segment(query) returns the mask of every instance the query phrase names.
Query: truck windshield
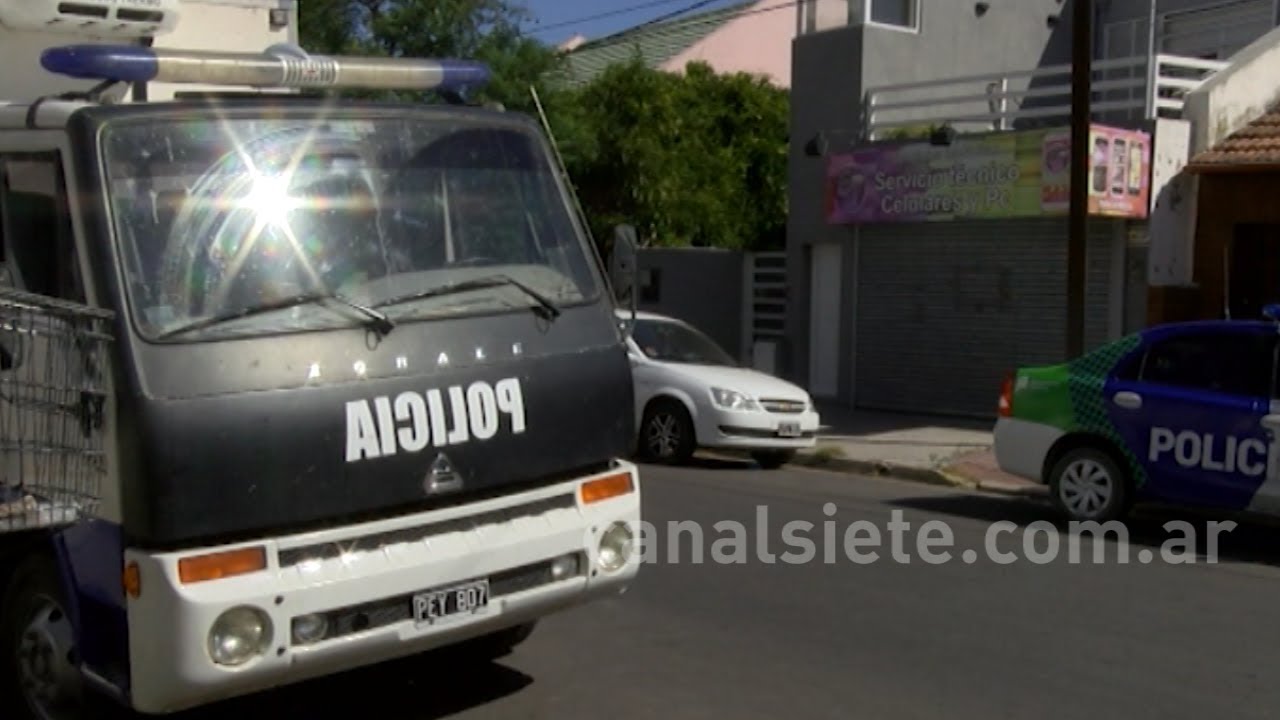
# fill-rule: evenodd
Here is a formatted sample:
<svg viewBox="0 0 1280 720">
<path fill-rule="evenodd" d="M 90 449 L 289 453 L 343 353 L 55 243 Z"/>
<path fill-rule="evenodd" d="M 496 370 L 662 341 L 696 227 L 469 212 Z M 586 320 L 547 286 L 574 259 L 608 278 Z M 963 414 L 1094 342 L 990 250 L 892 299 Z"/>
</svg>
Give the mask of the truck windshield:
<svg viewBox="0 0 1280 720">
<path fill-rule="evenodd" d="M 208 117 L 196 119 L 129 118 L 106 125 L 102 138 L 106 183 L 126 273 L 131 310 L 143 336 L 181 341 L 352 326 L 362 321 L 348 303 L 379 307 L 397 322 L 450 314 L 529 308 L 538 303 L 522 287 L 559 306 L 597 299 L 600 286 L 587 244 L 573 220 L 540 136 L 520 127 L 432 115 L 319 122 L 315 119 Z M 335 295 L 347 303 L 288 302 Z M 497 276 L 516 282 L 467 282 Z M 429 292 L 452 285 L 462 290 Z"/>
</svg>

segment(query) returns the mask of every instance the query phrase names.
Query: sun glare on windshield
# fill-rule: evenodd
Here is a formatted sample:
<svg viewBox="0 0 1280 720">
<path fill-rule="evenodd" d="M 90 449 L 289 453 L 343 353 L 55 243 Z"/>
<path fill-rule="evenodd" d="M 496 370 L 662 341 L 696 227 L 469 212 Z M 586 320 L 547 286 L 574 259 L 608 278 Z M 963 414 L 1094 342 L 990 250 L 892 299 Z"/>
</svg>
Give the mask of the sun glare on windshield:
<svg viewBox="0 0 1280 720">
<path fill-rule="evenodd" d="M 521 129 L 412 117 L 316 124 L 308 121 L 221 118 L 177 123 L 136 120 L 107 127 L 105 149 L 118 236 L 128 263 L 129 288 L 145 333 L 152 337 L 204 320 L 200 333 L 269 333 L 338 327 L 352 319 L 312 305 L 283 308 L 278 312 L 254 312 L 294 297 L 339 294 L 368 305 L 445 284 L 501 273 L 559 305 L 596 299 L 600 286 L 582 232 L 574 222 L 548 156 L 536 136 Z M 525 307 L 532 296 L 509 285 L 489 285 L 464 293 L 430 296 L 394 308 L 398 319 Z M 141 152 L 146 147 L 167 149 L 163 153 Z M 229 319 L 210 325 L 209 318 Z"/>
</svg>

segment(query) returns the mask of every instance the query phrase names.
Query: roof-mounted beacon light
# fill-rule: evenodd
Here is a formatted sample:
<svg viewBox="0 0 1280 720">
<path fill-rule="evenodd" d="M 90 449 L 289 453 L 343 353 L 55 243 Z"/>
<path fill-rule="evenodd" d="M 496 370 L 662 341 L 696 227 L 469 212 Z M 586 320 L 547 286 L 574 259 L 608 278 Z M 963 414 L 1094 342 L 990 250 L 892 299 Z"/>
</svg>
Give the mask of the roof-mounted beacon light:
<svg viewBox="0 0 1280 720">
<path fill-rule="evenodd" d="M 41 64 L 47 71 L 76 78 L 123 82 L 157 82 L 269 88 L 343 88 L 425 90 L 464 93 L 486 85 L 490 76 L 489 68 L 478 61 L 310 55 L 296 46 L 274 45 L 262 53 L 238 53 L 106 45 L 74 45 L 49 48 L 41 54 Z"/>
<path fill-rule="evenodd" d="M 16 31 L 31 31 L 103 39 L 135 39 L 170 33 L 177 25 L 180 14 L 180 0 L 76 0 L 69 2 L 58 0 L 0 0 L 0 25 Z"/>
</svg>

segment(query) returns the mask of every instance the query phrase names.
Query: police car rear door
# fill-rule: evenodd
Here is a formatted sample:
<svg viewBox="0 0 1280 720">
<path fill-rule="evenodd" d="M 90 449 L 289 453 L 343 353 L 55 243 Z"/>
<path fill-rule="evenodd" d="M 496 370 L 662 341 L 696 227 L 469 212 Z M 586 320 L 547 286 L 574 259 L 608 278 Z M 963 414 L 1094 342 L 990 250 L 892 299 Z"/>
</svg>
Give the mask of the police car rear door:
<svg viewBox="0 0 1280 720">
<path fill-rule="evenodd" d="M 1275 461 L 1269 461 L 1270 438 L 1262 423 L 1270 409 L 1275 374 L 1276 332 L 1262 325 L 1223 322 L 1149 331 L 1145 352 L 1133 379 L 1112 378 L 1108 394 L 1111 414 L 1118 429 L 1145 468 L 1149 482 L 1140 490 L 1144 496 L 1182 503 L 1238 509 L 1246 508 L 1268 475 L 1274 475 Z"/>
</svg>

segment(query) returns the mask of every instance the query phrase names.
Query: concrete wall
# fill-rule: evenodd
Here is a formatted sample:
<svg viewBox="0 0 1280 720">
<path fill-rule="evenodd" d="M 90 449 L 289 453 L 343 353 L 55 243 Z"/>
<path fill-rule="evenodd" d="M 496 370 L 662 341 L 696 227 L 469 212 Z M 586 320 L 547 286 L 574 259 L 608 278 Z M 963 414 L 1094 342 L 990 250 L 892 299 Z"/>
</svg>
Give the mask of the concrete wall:
<svg viewBox="0 0 1280 720">
<path fill-rule="evenodd" d="M 923 0 L 920 32 L 908 32 L 880 26 L 866 26 L 863 50 L 865 63 L 862 77 L 866 86 L 933 80 L 947 77 L 1030 69 L 1047 60 L 1064 61 L 1069 58 L 1070 1 L 1061 5 L 1057 0 L 1018 0 L 1014 2 L 989 2 L 989 10 L 979 18 L 974 9 L 975 3 L 968 0 Z M 1062 15 L 1058 27 L 1049 28 L 1046 18 Z"/>
<path fill-rule="evenodd" d="M 849 23 L 851 2 L 857 2 L 861 0 L 803 0 L 797 4 L 797 23 L 798 33 L 818 32 L 845 26 Z"/>
<path fill-rule="evenodd" d="M 1280 29 L 1275 29 L 1260 38 L 1234 56 L 1229 67 L 1217 73 L 1198 88 L 1187 95 L 1184 107 L 1184 117 L 1192 122 L 1191 149 L 1192 155 L 1209 149 L 1266 112 L 1280 100 Z"/>
<path fill-rule="evenodd" d="M 806 155 L 806 145 L 821 132 L 831 153 L 854 146 L 860 138 L 862 94 L 862 27 L 846 26 L 798 37 L 793 43 L 789 157 L 789 207 L 787 231 L 787 281 L 790 288 L 787 313 L 787 337 L 778 361 L 777 373 L 803 385 L 807 383 L 809 363 L 808 350 L 810 300 L 808 252 L 811 244 L 827 241 L 841 242 L 848 237 L 848 228 L 828 227 L 823 218 L 825 158 Z"/>
<path fill-rule="evenodd" d="M 709 63 L 718 73 L 746 72 L 755 75 L 762 75 L 779 87 L 788 87 L 791 79 L 791 64 L 790 41 L 796 32 L 789 13 L 770 9 L 776 7 L 776 0 L 760 0 L 745 10 L 744 14 L 729 21 L 704 38 L 663 64 L 662 69 L 679 73 L 691 62 L 700 61 Z"/>
<path fill-rule="evenodd" d="M 1280 100 L 1280 30 L 1276 28 L 1233 56 L 1231 64 L 1186 96 L 1183 115 L 1189 127 L 1189 156 L 1205 151 L 1265 113 Z M 1214 252 L 1212 245 L 1207 250 L 1201 246 L 1205 236 L 1198 228 L 1215 221 L 1223 212 L 1201 188 L 1204 181 L 1199 175 L 1183 173 L 1170 184 L 1180 202 L 1168 211 L 1159 206 L 1153 216 L 1152 255 L 1166 270 L 1155 278 L 1157 285 L 1203 284 L 1201 263 L 1211 262 L 1208 277 L 1212 278 L 1215 260 L 1203 252 Z M 1152 318 L 1164 319 L 1201 314 L 1194 306 L 1201 291 L 1189 288 L 1179 291 L 1171 288 L 1158 291 L 1153 297 Z M 1157 227 L 1163 222 L 1174 224 L 1171 232 L 1160 232 Z M 1213 213 L 1201 213 L 1203 208 L 1213 208 Z"/>
<path fill-rule="evenodd" d="M 640 289 L 638 309 L 672 316 L 690 323 L 714 339 L 731 355 L 742 359 L 744 255 L 740 252 L 707 248 L 644 248 L 639 251 L 637 264 L 640 276 Z"/>
<path fill-rule="evenodd" d="M 987 13 L 978 16 L 971 0 L 923 0 L 919 33 L 868 25 L 864 42 L 864 83 L 867 88 L 896 84 L 937 80 L 946 78 L 1029 70 L 1040 66 L 1064 63 L 1070 61 L 1070 0 L 1061 4 L 1056 0 L 1020 0 L 1010 3 L 989 2 Z M 923 100 L 933 97 L 980 94 L 985 88 L 983 83 L 970 83 L 946 88 L 936 88 L 895 96 L 895 100 Z M 944 111 L 956 115 L 974 115 L 988 111 L 985 101 L 970 104 L 945 106 Z M 1061 98 L 1010 100 L 1011 107 L 1031 107 L 1039 103 L 1060 104 Z M 1009 80 L 1009 90 L 1018 91 L 1035 84 L 1029 78 Z M 975 126 L 954 122 L 956 129 L 971 131 L 993 130 L 991 126 Z M 1051 27 L 1048 19 L 1057 17 L 1057 23 Z"/>
</svg>

